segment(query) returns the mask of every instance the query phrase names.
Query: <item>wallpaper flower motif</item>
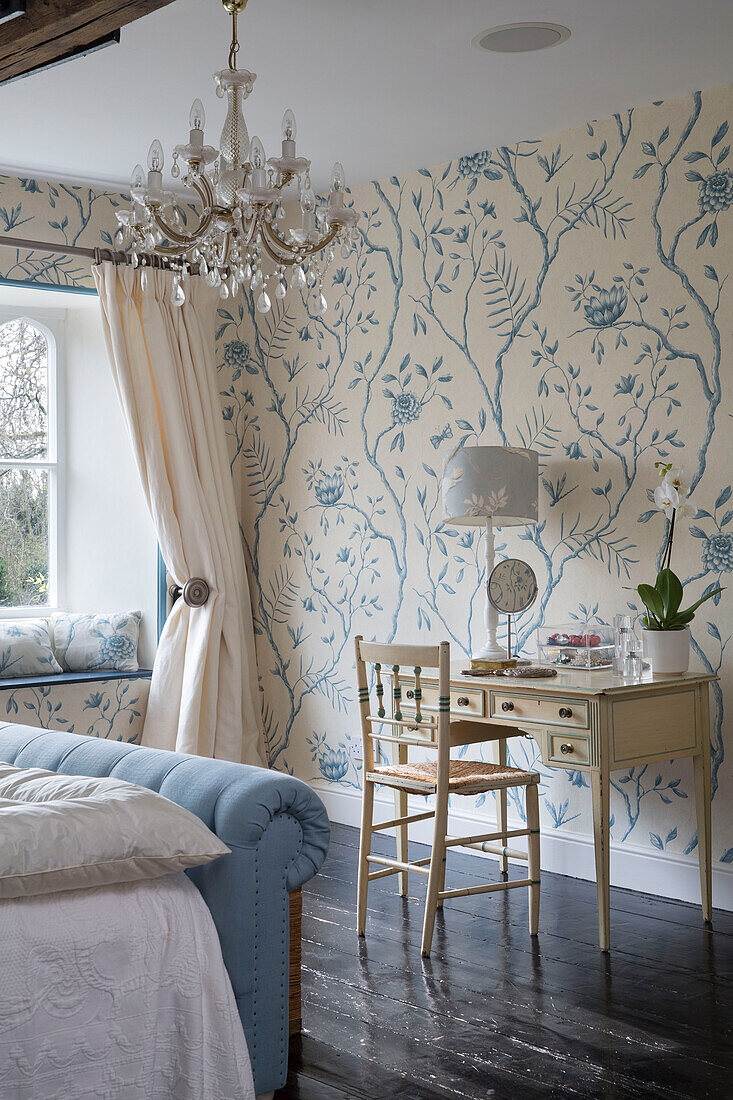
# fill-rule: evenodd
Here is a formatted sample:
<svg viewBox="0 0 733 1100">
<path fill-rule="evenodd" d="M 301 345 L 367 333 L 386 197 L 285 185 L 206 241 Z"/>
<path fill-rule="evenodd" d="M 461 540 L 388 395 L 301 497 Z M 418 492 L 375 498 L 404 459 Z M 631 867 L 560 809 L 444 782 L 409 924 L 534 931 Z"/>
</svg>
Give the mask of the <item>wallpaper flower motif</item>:
<svg viewBox="0 0 733 1100">
<path fill-rule="evenodd" d="M 592 326 L 602 328 L 612 325 L 619 320 L 625 311 L 628 300 L 627 295 L 623 287 L 617 285 L 609 290 L 598 288 L 598 294 L 590 297 L 584 308 L 586 318 Z"/>
<path fill-rule="evenodd" d="M 728 533 L 714 535 L 706 539 L 703 545 L 701 564 L 706 571 L 722 573 L 733 572 L 733 534 Z"/>
<path fill-rule="evenodd" d="M 635 607 L 639 562 L 662 551 L 666 521 L 646 498 L 655 460 L 685 462 L 700 513 L 678 548 L 686 580 L 699 594 L 733 566 L 732 516 L 718 492 L 733 404 L 723 356 L 732 351 L 729 327 L 733 197 L 725 142 L 733 94 L 726 88 L 625 112 L 552 139 L 466 155 L 447 165 L 355 188 L 351 199 L 363 213 L 360 244 L 326 289 L 330 309 L 323 319 L 291 303 L 260 319 L 251 306 L 220 309 L 222 375 L 231 369 L 223 349 L 235 339 L 249 344 L 253 406 L 247 410 L 236 384 L 223 389 L 224 400 L 236 410 L 227 425 L 242 492 L 242 522 L 254 598 L 270 757 L 273 765 L 350 789 L 359 784 L 345 736 L 357 733 L 351 637 L 451 640 L 455 656 L 468 653 L 482 629 L 483 551 L 477 533 L 441 525 L 441 458 L 454 445 L 481 442 L 533 447 L 541 456 L 539 524 L 499 534 L 499 553 L 526 557 L 539 577 L 540 597 L 518 623 L 520 643 L 533 653 L 533 631 L 545 618 L 610 621 L 615 611 Z M 613 776 L 613 837 L 658 851 L 692 852 L 696 844 L 690 767 L 681 762 L 633 769 Z M 733 615 L 725 600 L 710 601 L 711 612 L 694 626 L 695 658 L 722 679 L 713 689 L 714 842 L 717 858 L 731 862 L 732 822 L 720 786 L 730 793 L 724 702 L 732 687 L 724 660 Z M 546 827 L 588 832 L 590 795 L 583 773 L 543 770 L 532 741 L 515 747 L 519 763 L 541 767 Z"/>
</svg>

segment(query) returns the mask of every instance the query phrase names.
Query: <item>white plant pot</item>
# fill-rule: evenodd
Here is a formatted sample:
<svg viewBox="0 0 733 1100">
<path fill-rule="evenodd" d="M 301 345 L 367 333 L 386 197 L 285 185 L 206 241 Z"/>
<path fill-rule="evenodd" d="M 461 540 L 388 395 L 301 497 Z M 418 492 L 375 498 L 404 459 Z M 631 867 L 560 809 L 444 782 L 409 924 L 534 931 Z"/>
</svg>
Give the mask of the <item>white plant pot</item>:
<svg viewBox="0 0 733 1100">
<path fill-rule="evenodd" d="M 684 673 L 688 670 L 690 653 L 690 631 L 688 626 L 680 630 L 653 630 L 643 629 L 644 651 L 645 657 L 651 661 L 653 671 L 655 675 L 672 675 Z"/>
</svg>

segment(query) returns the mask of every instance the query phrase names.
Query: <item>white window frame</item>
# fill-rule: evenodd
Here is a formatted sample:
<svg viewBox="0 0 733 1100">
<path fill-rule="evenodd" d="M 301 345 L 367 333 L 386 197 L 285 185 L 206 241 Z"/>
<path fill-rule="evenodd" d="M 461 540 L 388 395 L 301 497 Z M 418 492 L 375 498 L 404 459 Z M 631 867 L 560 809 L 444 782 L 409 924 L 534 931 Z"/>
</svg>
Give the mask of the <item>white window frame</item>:
<svg viewBox="0 0 733 1100">
<path fill-rule="evenodd" d="M 41 332 L 46 337 L 48 352 L 48 452 L 45 459 L 31 460 L 6 460 L 0 456 L 0 466 L 19 469 L 40 469 L 48 471 L 48 541 L 49 563 L 48 603 L 30 606 L 0 607 L 0 618 L 18 618 L 43 617 L 61 609 L 63 605 L 63 589 L 65 488 L 64 473 L 64 387 L 63 362 L 66 310 L 40 307 L 22 307 L 0 306 L 0 325 L 13 321 L 24 321 Z"/>
</svg>

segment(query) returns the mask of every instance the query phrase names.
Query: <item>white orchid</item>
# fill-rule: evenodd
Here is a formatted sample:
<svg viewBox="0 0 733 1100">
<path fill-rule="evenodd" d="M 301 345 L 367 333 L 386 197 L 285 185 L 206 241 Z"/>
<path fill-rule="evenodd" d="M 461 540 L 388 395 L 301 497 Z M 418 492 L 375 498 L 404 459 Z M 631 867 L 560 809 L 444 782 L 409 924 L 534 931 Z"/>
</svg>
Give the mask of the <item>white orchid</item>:
<svg viewBox="0 0 733 1100">
<path fill-rule="evenodd" d="M 678 491 L 674 486 L 664 481 L 654 490 L 654 501 L 657 508 L 664 512 L 665 516 L 669 519 L 671 519 L 676 509 L 680 508 L 680 497 Z"/>
<path fill-rule="evenodd" d="M 669 468 L 664 476 L 663 483 L 673 487 L 679 495 L 681 501 L 685 499 L 689 494 L 690 490 L 690 481 L 685 467 L 681 466 L 673 466 Z"/>
<path fill-rule="evenodd" d="M 678 518 L 688 517 L 691 518 L 695 518 L 698 511 L 696 507 L 682 500 L 677 508 L 677 514 Z"/>
<path fill-rule="evenodd" d="M 685 467 L 679 466 L 669 468 L 664 478 L 662 485 L 676 490 L 679 498 L 679 503 L 676 508 L 678 518 L 687 517 L 694 518 L 697 514 L 697 508 L 686 502 L 690 489 L 690 481 Z"/>
<path fill-rule="evenodd" d="M 669 522 L 666 544 L 662 556 L 662 566 L 669 568 L 671 564 L 671 555 L 676 519 L 686 516 L 693 517 L 697 515 L 697 509 L 686 501 L 690 491 L 690 482 L 684 466 L 674 466 L 670 463 L 656 462 L 655 466 L 662 479 L 661 483 L 654 491 L 653 498 L 656 507 L 664 513 Z"/>
</svg>

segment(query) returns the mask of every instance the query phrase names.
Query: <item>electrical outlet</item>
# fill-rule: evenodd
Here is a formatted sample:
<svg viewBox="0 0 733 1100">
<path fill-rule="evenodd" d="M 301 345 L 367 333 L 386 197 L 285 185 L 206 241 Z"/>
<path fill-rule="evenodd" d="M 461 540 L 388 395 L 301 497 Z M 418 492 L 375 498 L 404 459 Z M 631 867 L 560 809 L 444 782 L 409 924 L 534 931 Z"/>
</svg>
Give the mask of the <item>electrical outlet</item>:
<svg viewBox="0 0 733 1100">
<path fill-rule="evenodd" d="M 360 737 L 351 734 L 348 738 L 349 755 L 354 759 L 357 760 L 362 760 L 362 742 Z"/>
</svg>

